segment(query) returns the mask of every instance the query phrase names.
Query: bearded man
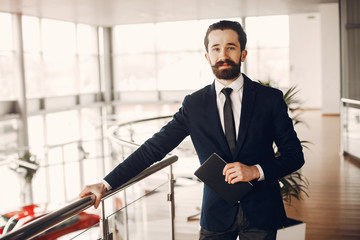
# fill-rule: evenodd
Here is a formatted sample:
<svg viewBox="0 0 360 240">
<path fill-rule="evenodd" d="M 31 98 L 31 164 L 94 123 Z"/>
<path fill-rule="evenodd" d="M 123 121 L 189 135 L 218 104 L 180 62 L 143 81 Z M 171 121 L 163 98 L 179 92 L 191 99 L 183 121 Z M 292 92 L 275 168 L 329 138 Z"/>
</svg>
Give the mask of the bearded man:
<svg viewBox="0 0 360 240">
<path fill-rule="evenodd" d="M 288 110 L 281 91 L 276 89 L 264 86 L 249 79 L 245 74 L 241 73 L 241 63 L 245 61 L 247 54 L 245 49 L 247 38 L 242 26 L 238 22 L 228 21 L 220 21 L 209 26 L 204 41 L 206 52 L 205 56 L 211 67 L 215 77 L 213 83 L 185 97 L 181 107 L 178 112 L 174 114 L 173 119 L 149 139 L 124 161 L 116 167 L 99 183 L 85 187 L 79 197 L 84 197 L 92 194 L 96 195 L 95 208 L 99 205 L 102 195 L 111 188 L 116 188 L 138 174 L 153 163 L 162 159 L 179 144 L 186 136 L 190 135 L 201 165 L 211 154 L 216 153 L 229 163 L 223 168 L 224 180 L 230 184 L 239 182 L 252 181 L 253 189 L 235 205 L 230 204 L 204 183 L 203 197 L 200 222 L 201 228 L 199 239 L 223 240 L 248 239 L 276 239 L 277 229 L 285 225 L 286 216 L 278 182 L 279 179 L 299 169 L 304 163 L 302 148 L 293 126 L 292 120 L 288 116 Z M 275 158 L 273 147 L 274 141 L 281 156 Z"/>
</svg>

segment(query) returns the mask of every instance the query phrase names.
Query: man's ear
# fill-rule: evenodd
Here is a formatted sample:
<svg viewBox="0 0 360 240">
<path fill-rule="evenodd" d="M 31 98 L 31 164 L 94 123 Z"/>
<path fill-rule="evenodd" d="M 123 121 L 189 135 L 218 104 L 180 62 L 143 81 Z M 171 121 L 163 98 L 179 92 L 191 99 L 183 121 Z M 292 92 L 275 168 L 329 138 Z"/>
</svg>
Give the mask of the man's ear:
<svg viewBox="0 0 360 240">
<path fill-rule="evenodd" d="M 205 56 L 205 57 L 208 62 L 209 64 L 210 62 L 210 60 L 208 55 L 206 51 Z"/>
<path fill-rule="evenodd" d="M 244 62 L 246 58 L 247 54 L 247 50 L 243 50 L 241 53 L 241 62 Z"/>
</svg>

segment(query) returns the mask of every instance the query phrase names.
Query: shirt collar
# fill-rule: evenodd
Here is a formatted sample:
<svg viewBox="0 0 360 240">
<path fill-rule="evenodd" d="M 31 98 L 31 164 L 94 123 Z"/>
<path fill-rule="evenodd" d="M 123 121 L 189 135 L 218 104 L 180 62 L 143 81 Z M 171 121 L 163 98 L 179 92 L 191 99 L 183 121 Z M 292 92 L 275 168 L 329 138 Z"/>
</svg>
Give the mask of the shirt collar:
<svg viewBox="0 0 360 240">
<path fill-rule="evenodd" d="M 242 74 L 240 74 L 238 78 L 229 85 L 225 87 L 230 88 L 234 89 L 233 90 L 233 92 L 239 92 L 242 88 L 244 83 L 244 79 Z M 215 79 L 215 89 L 218 96 L 221 92 L 221 91 L 225 86 L 220 83 L 220 82 Z"/>
</svg>

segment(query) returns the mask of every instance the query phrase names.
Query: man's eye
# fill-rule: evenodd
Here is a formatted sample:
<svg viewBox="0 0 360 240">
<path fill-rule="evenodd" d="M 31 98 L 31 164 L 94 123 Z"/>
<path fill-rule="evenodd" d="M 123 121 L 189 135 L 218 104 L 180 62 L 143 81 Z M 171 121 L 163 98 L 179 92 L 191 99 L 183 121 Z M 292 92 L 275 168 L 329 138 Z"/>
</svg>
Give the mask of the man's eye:
<svg viewBox="0 0 360 240">
<path fill-rule="evenodd" d="M 233 47 L 228 47 L 228 50 L 235 50 L 235 48 Z"/>
</svg>

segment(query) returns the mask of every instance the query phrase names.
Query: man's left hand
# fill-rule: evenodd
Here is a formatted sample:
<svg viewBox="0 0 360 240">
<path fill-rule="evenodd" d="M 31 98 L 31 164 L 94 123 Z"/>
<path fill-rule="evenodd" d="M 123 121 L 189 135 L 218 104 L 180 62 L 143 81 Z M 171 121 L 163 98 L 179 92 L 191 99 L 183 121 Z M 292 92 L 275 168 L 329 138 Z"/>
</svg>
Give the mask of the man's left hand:
<svg viewBox="0 0 360 240">
<path fill-rule="evenodd" d="M 232 162 L 234 163 L 229 163 L 224 167 L 223 171 L 223 175 L 225 175 L 225 181 L 229 183 L 229 184 L 233 184 L 237 182 L 245 182 L 260 178 L 260 174 L 259 171 L 256 166 L 248 166 L 239 162 Z"/>
</svg>

